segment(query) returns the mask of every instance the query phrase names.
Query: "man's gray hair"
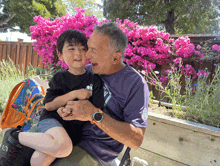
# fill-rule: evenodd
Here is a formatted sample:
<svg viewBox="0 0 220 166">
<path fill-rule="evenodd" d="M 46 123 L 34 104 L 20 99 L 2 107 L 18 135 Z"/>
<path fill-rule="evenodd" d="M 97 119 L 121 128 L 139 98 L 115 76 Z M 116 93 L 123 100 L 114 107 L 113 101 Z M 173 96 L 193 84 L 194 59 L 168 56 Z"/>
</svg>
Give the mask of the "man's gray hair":
<svg viewBox="0 0 220 166">
<path fill-rule="evenodd" d="M 110 39 L 110 44 L 112 47 L 118 49 L 115 51 L 121 52 L 123 57 L 124 57 L 124 53 L 126 49 L 128 42 L 126 34 L 120 29 L 116 23 L 108 22 L 106 22 L 99 26 L 95 26 L 94 30 L 95 29 L 98 33 L 101 33 L 105 35 L 108 35 Z"/>
</svg>

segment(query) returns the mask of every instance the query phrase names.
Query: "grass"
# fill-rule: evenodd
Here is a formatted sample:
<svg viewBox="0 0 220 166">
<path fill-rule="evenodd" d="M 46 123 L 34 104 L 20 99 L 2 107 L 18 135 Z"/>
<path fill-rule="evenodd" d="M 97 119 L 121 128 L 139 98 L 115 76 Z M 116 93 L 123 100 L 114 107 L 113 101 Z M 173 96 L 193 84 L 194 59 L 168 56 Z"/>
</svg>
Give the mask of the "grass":
<svg viewBox="0 0 220 166">
<path fill-rule="evenodd" d="M 5 61 L 5 60 L 0 61 L 0 97 L 0 114 L 4 109 L 8 100 L 10 93 L 15 85 L 27 78 L 27 77 L 28 76 L 23 73 L 17 68 L 16 67 L 14 63 L 10 58 L 9 61 Z"/>
<path fill-rule="evenodd" d="M 0 117 L 8 101 L 9 96 L 13 88 L 19 83 L 24 80 L 28 78 L 31 78 L 37 75 L 41 74 L 45 74 L 46 70 L 39 67 L 35 67 L 31 65 L 29 66 L 28 67 L 26 71 L 27 74 L 24 74 L 24 73 L 20 71 L 20 67 L 18 66 L 17 68 L 13 61 L 12 61 L 9 56 L 9 60 L 7 61 L 4 60 L 0 61 L 0 102 Z M 42 79 L 48 79 L 51 77 L 46 77 Z"/>
</svg>

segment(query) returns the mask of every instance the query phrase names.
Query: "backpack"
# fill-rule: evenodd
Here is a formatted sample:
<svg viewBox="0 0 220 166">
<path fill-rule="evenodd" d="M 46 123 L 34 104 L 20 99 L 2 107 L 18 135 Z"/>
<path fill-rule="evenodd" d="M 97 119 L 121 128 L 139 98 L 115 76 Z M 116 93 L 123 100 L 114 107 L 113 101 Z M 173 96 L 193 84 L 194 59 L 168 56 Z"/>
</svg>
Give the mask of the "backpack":
<svg viewBox="0 0 220 166">
<path fill-rule="evenodd" d="M 6 128 L 14 128 L 18 126 L 22 126 L 23 131 L 28 130 L 37 123 L 40 116 L 41 111 L 45 108 L 43 101 L 45 96 L 45 92 L 43 87 L 36 81 L 33 79 L 26 79 L 15 86 L 11 92 L 7 103 L 2 115 L 0 122 L 0 130 L 2 130 Z"/>
</svg>

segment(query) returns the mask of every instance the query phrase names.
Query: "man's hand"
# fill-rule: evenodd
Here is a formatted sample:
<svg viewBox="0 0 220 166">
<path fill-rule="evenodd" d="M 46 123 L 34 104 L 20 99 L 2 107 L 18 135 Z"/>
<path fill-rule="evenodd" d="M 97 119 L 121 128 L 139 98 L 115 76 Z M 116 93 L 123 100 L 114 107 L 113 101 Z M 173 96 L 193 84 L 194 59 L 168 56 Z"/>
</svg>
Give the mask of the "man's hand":
<svg viewBox="0 0 220 166">
<path fill-rule="evenodd" d="M 74 90 L 74 94 L 75 98 L 80 100 L 81 99 L 82 100 L 89 99 L 92 94 L 91 92 L 85 89 L 80 89 L 78 90 Z"/>
<path fill-rule="evenodd" d="M 99 123 L 96 124 L 98 127 L 111 137 L 116 140 L 124 144 L 132 149 L 137 149 L 142 143 L 144 138 L 145 128 L 135 127 L 131 124 L 126 122 L 123 122 L 116 120 L 107 114 L 103 112 L 103 120 Z M 58 113 L 63 119 L 64 120 L 73 120 L 88 121 L 92 121 L 93 119 L 93 113 L 98 112 L 98 108 L 94 107 L 88 100 L 80 100 L 78 101 L 68 101 L 66 107 L 62 107 L 58 109 Z M 71 110 L 72 108 L 72 114 L 71 112 L 70 114 Z"/>
<path fill-rule="evenodd" d="M 98 108 L 94 107 L 90 102 L 91 101 L 85 100 L 81 100 L 77 101 L 68 101 L 66 106 L 64 107 L 59 108 L 57 111 L 61 118 L 62 116 L 63 120 L 71 120 L 88 121 L 92 121 L 93 117 L 93 114 L 98 111 Z M 71 112 L 72 109 L 72 114 Z"/>
</svg>

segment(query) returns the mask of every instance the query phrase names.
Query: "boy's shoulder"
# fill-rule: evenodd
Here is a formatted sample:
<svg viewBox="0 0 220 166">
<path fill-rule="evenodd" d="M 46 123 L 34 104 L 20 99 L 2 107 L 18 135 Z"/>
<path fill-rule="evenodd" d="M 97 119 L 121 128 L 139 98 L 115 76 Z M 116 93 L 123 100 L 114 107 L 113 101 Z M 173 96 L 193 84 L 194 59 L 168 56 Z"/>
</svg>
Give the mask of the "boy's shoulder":
<svg viewBox="0 0 220 166">
<path fill-rule="evenodd" d="M 57 71 L 52 78 L 57 80 L 61 79 L 62 76 L 66 74 L 66 70 L 59 70 L 61 71 Z"/>
</svg>

